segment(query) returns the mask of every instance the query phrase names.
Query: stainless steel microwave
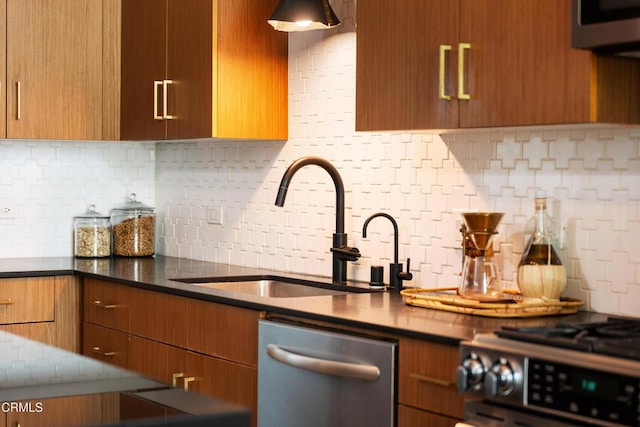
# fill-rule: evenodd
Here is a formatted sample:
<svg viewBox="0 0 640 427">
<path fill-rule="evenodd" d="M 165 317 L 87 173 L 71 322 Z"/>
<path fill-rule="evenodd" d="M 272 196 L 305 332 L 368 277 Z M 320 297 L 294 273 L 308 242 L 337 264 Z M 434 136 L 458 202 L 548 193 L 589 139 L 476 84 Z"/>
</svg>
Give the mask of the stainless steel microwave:
<svg viewBox="0 0 640 427">
<path fill-rule="evenodd" d="M 572 47 L 589 49 L 606 53 L 635 57 L 640 57 L 640 0 L 572 0 Z"/>
</svg>

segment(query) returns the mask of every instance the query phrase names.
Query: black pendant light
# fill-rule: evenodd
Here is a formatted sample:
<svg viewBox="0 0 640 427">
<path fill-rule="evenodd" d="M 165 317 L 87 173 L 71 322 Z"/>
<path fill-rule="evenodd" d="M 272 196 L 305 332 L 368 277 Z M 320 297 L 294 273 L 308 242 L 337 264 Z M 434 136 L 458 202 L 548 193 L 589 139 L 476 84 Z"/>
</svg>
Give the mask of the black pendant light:
<svg viewBox="0 0 640 427">
<path fill-rule="evenodd" d="M 331 7 L 328 0 L 281 0 L 267 22 L 277 30 L 286 32 L 299 31 L 305 31 L 319 29 L 327 29 L 341 24 Z"/>
</svg>

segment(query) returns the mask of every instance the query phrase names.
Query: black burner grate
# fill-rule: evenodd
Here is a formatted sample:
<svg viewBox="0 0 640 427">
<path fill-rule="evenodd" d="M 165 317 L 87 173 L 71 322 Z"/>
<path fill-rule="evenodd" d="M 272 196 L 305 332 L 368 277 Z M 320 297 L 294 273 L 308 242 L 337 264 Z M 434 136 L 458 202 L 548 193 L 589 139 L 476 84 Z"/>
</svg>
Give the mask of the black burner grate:
<svg viewBox="0 0 640 427">
<path fill-rule="evenodd" d="M 605 322 L 579 323 L 560 322 L 551 327 L 503 327 L 494 333 L 500 337 L 581 351 L 605 354 L 630 359 L 640 360 L 640 320 L 615 318 L 608 318 Z"/>
</svg>

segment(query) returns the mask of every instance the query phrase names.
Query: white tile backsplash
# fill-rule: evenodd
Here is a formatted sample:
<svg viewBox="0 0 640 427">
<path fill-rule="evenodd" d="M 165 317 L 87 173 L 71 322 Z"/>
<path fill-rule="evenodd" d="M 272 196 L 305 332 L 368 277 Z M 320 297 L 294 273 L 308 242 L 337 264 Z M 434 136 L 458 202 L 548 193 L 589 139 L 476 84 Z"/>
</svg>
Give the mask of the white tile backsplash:
<svg viewBox="0 0 640 427">
<path fill-rule="evenodd" d="M 127 203 L 129 193 L 136 193 L 139 200 L 150 205 L 155 204 L 155 148 L 153 143 L 44 141 L 4 140 L 0 142 L 0 208 L 5 204 L 15 209 L 15 219 L 0 219 L 0 258 L 73 256 L 72 242 L 74 217 L 87 211 L 89 205 L 94 204 L 99 212 L 108 215 L 112 208 Z"/>
<path fill-rule="evenodd" d="M 156 194 L 158 205 L 164 207 L 163 232 L 167 237 L 161 250 L 165 254 L 330 276 L 331 267 L 330 245 L 335 222 L 335 191 L 329 175 L 312 165 L 296 173 L 283 209 L 273 206 L 279 182 L 287 166 L 300 156 L 317 155 L 329 159 L 339 170 L 346 186 L 346 226 L 350 244 L 359 247 L 364 257 L 350 266 L 350 277 L 367 281 L 371 264 L 388 265 L 393 255 L 391 223 L 377 219 L 369 225 L 367 240 L 362 239 L 361 227 L 368 216 L 381 210 L 390 214 L 399 222 L 401 262 L 410 256 L 415 286 L 434 287 L 457 286 L 461 260 L 458 209 L 474 209 L 506 212 L 494 245 L 505 286 L 514 287 L 515 270 L 523 247 L 524 222 L 533 212 L 533 197 L 537 187 L 547 190 L 550 210 L 566 231 L 563 254 L 569 275 L 568 295 L 585 300 L 589 308 L 603 312 L 637 316 L 640 309 L 636 296 L 640 293 L 640 257 L 631 245 L 640 239 L 640 184 L 639 130 L 634 128 L 605 129 L 576 127 L 477 130 L 436 135 L 419 132 L 355 132 L 355 0 L 333 2 L 344 26 L 337 30 L 290 34 L 289 101 L 289 141 L 283 142 L 201 141 L 194 143 L 172 142 L 158 144 Z M 200 212 L 212 204 L 225 207 L 224 226 L 206 224 Z M 184 205 L 188 210 L 166 209 Z"/>
<path fill-rule="evenodd" d="M 351 246 L 358 246 L 364 256 L 349 267 L 349 277 L 367 281 L 371 264 L 384 265 L 386 274 L 393 255 L 391 223 L 380 218 L 370 223 L 367 240 L 362 238 L 362 226 L 367 216 L 383 210 L 397 219 L 400 232 L 400 261 L 410 257 L 414 280 L 407 284 L 424 287 L 458 286 L 461 258 L 458 209 L 470 209 L 506 212 L 493 245 L 505 286 L 515 287 L 514 274 L 522 250 L 524 222 L 532 213 L 536 187 L 547 190 L 550 210 L 565 230 L 563 255 L 569 276 L 568 295 L 585 300 L 589 309 L 609 313 L 640 316 L 640 253 L 634 246 L 640 239 L 640 128 L 605 129 L 577 127 L 478 130 L 434 135 L 424 132 L 355 132 L 355 0 L 334 1 L 334 6 L 343 23 L 340 29 L 289 35 L 289 141 L 177 141 L 160 143 L 21 141 L 0 141 L 0 203 L 6 199 L 20 212 L 17 220 L 0 220 L 0 257 L 60 256 L 72 254 L 72 219 L 94 202 L 103 213 L 125 202 L 128 194 L 134 191 L 144 203 L 157 206 L 159 230 L 158 252 L 166 255 L 331 276 L 331 237 L 335 224 L 335 189 L 328 174 L 316 166 L 305 167 L 294 176 L 284 208 L 273 205 L 281 177 L 289 163 L 302 156 L 317 155 L 328 159 L 340 170 L 346 189 L 346 228 Z M 224 226 L 206 223 L 206 208 L 223 206 Z"/>
</svg>

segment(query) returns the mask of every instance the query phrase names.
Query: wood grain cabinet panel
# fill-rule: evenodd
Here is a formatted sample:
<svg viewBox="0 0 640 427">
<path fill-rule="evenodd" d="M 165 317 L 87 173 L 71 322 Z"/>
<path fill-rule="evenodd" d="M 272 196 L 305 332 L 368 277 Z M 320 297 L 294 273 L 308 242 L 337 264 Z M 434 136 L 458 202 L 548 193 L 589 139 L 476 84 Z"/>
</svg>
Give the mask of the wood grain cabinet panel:
<svg viewBox="0 0 640 427">
<path fill-rule="evenodd" d="M 55 306 L 55 279 L 51 277 L 44 278 L 16 279 L 10 278 L 4 279 L 0 279 L 0 324 L 44 322 L 51 322 L 55 320 L 54 308 Z"/>
<path fill-rule="evenodd" d="M 399 373 L 398 377 L 399 385 L 399 404 L 423 410 L 441 416 L 458 419 L 463 419 L 463 396 L 456 391 L 456 369 L 458 362 L 458 347 L 454 345 L 405 338 L 401 338 L 399 342 Z M 407 414 L 408 419 L 412 418 L 412 414 Z"/>
<path fill-rule="evenodd" d="M 2 418 L 6 418 L 6 425 L 27 427 L 34 426 L 61 427 L 84 427 L 90 425 L 100 425 L 117 421 L 113 399 L 110 394 L 95 394 L 78 396 L 64 397 L 21 402 L 26 405 L 30 405 L 33 411 L 9 412 L 2 414 Z"/>
<path fill-rule="evenodd" d="M 0 279 L 0 329 L 18 335 L 50 345 L 74 352 L 80 352 L 80 313 L 78 309 L 80 302 L 80 284 L 78 279 L 71 276 L 50 276 L 46 277 L 16 278 Z"/>
<path fill-rule="evenodd" d="M 83 326 L 83 354 L 104 362 L 127 369 L 129 366 L 129 338 L 127 333 L 85 322 Z"/>
<path fill-rule="evenodd" d="M 119 118 L 106 121 L 113 127 L 109 132 L 120 139 L 147 140 L 202 138 L 232 138 L 287 139 L 288 48 L 286 35 L 273 30 L 265 23 L 278 1 L 237 0 L 233 2 L 218 0 L 111 0 L 111 6 L 107 14 L 107 21 L 111 27 L 120 20 L 120 39 L 118 48 L 110 54 L 120 56 L 105 65 L 111 68 L 118 62 L 122 68 L 119 81 L 114 81 L 113 87 L 121 86 L 116 98 L 120 101 L 110 109 Z"/>
<path fill-rule="evenodd" d="M 2 0 L 3 6 L 6 1 L 6 44 L 0 44 L 0 50 L 6 49 L 6 83 L 3 79 L 2 98 L 6 97 L 7 138 L 82 140 L 101 139 L 102 132 L 102 2 L 93 0 L 60 0 L 52 1 L 30 0 Z"/>
<path fill-rule="evenodd" d="M 193 300 L 190 305 L 188 325 L 188 348 L 199 352 L 216 356 L 228 360 L 251 366 L 257 366 L 258 356 L 258 320 L 263 314 L 259 311 L 202 301 Z"/>
<path fill-rule="evenodd" d="M 593 123 L 640 124 L 640 62 L 634 59 L 599 55 L 570 47 L 570 0 L 544 0 L 522 3 L 505 0 L 401 0 L 393 3 L 383 0 L 370 0 L 357 6 L 357 31 L 356 130 L 446 129 Z"/>
<path fill-rule="evenodd" d="M 84 324 L 84 354 L 108 362 L 124 367 L 162 382 L 215 397 L 250 408 L 254 414 L 254 426 L 257 407 L 257 370 L 258 320 L 263 312 L 128 286 L 112 282 L 87 278 L 83 280 L 85 285 Z M 104 304 L 117 308 L 105 309 Z"/>
<path fill-rule="evenodd" d="M 84 279 L 84 320 L 92 323 L 126 332 L 129 332 L 129 308 L 131 300 L 127 291 L 127 287 L 113 283 L 105 281 L 93 279 Z"/>
</svg>

